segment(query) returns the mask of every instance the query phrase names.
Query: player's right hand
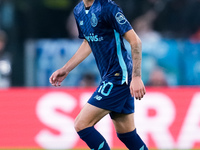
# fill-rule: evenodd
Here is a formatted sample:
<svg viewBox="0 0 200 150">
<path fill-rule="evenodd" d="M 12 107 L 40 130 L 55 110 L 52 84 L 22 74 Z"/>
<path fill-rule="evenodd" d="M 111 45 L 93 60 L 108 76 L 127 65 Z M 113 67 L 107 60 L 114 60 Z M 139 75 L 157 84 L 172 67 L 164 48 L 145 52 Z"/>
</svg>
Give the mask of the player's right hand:
<svg viewBox="0 0 200 150">
<path fill-rule="evenodd" d="M 138 77 L 132 77 L 132 80 L 130 86 L 130 91 L 132 96 L 139 100 L 141 100 L 145 94 L 146 92 L 145 87 L 143 83 L 143 81 L 142 81 L 140 76 L 136 76 Z"/>
<path fill-rule="evenodd" d="M 68 73 L 69 72 L 67 72 L 62 68 L 57 70 L 51 75 L 50 79 L 49 77 L 49 81 L 53 86 L 58 87 L 56 86 L 61 86 L 61 82 L 67 77 Z"/>
</svg>

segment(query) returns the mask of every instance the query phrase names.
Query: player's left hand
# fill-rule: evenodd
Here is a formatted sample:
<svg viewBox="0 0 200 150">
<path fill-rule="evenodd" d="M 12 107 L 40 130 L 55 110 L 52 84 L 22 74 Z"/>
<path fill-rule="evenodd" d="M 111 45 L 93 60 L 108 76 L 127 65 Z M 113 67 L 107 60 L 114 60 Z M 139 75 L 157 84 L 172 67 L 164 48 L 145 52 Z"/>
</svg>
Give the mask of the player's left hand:
<svg viewBox="0 0 200 150">
<path fill-rule="evenodd" d="M 133 77 L 130 85 L 130 89 L 131 95 L 135 97 L 137 99 L 141 100 L 145 94 L 146 92 L 145 87 L 142 80 L 141 81 L 141 77 L 137 76 L 138 77 Z"/>
</svg>

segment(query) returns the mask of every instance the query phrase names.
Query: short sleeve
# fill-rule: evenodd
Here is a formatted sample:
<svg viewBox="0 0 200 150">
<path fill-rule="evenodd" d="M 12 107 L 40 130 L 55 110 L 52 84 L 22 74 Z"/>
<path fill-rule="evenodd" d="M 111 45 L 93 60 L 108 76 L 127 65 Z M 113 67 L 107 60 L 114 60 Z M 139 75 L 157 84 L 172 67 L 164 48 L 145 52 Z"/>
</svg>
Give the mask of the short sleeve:
<svg viewBox="0 0 200 150">
<path fill-rule="evenodd" d="M 104 16 L 107 23 L 111 25 L 113 29 L 114 29 L 122 35 L 123 35 L 128 31 L 132 29 L 132 27 L 129 22 L 124 15 L 123 12 L 117 5 L 113 4 L 108 6 L 104 9 L 105 11 Z"/>
<path fill-rule="evenodd" d="M 84 36 L 81 30 L 79 25 L 81 24 L 81 20 L 79 23 L 78 18 L 79 17 L 77 17 L 75 9 L 74 10 L 74 18 L 75 16 L 76 23 L 78 30 L 79 36 L 77 36 L 81 39 L 84 39 Z"/>
<path fill-rule="evenodd" d="M 79 26 L 79 24 L 76 19 L 77 29 L 78 27 L 79 36 L 77 36 L 81 39 L 84 39 L 85 38 Z"/>
</svg>

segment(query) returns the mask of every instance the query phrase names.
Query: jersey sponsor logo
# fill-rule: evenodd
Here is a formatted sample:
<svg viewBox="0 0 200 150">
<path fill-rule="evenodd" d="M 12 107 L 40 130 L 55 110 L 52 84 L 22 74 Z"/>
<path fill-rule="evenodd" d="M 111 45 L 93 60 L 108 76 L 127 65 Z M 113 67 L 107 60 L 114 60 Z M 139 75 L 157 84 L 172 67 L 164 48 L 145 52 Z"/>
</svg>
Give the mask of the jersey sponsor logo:
<svg viewBox="0 0 200 150">
<path fill-rule="evenodd" d="M 121 24 L 121 25 L 126 23 L 127 21 L 124 15 L 120 12 L 118 12 L 115 16 L 116 19 L 119 24 Z"/>
<path fill-rule="evenodd" d="M 95 33 L 90 33 L 90 35 L 86 36 L 85 34 L 84 36 L 88 42 L 99 42 L 104 40 L 103 37 L 98 37 L 100 36 L 93 34 Z"/>
<path fill-rule="evenodd" d="M 98 20 L 95 14 L 93 12 L 92 14 L 91 23 L 92 27 L 96 27 L 98 23 Z"/>
</svg>

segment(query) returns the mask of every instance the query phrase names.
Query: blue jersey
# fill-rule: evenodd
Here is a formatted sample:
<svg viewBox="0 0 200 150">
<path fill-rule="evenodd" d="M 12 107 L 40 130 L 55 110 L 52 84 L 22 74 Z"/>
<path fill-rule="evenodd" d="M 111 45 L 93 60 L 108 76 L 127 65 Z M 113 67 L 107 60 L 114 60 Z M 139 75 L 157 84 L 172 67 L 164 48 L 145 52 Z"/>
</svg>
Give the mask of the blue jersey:
<svg viewBox="0 0 200 150">
<path fill-rule="evenodd" d="M 132 27 L 123 14 L 122 10 L 111 0 L 95 0 L 93 4 L 90 8 L 88 12 L 85 8 L 83 1 L 78 4 L 74 9 L 74 14 L 77 24 L 79 32 L 79 38 L 86 39 L 88 42 L 91 48 L 95 58 L 102 80 L 111 82 L 117 84 L 122 84 L 130 82 L 131 78 L 132 70 L 132 59 L 128 54 L 125 48 L 123 41 L 123 35 L 128 31 L 132 29 Z"/>
</svg>

